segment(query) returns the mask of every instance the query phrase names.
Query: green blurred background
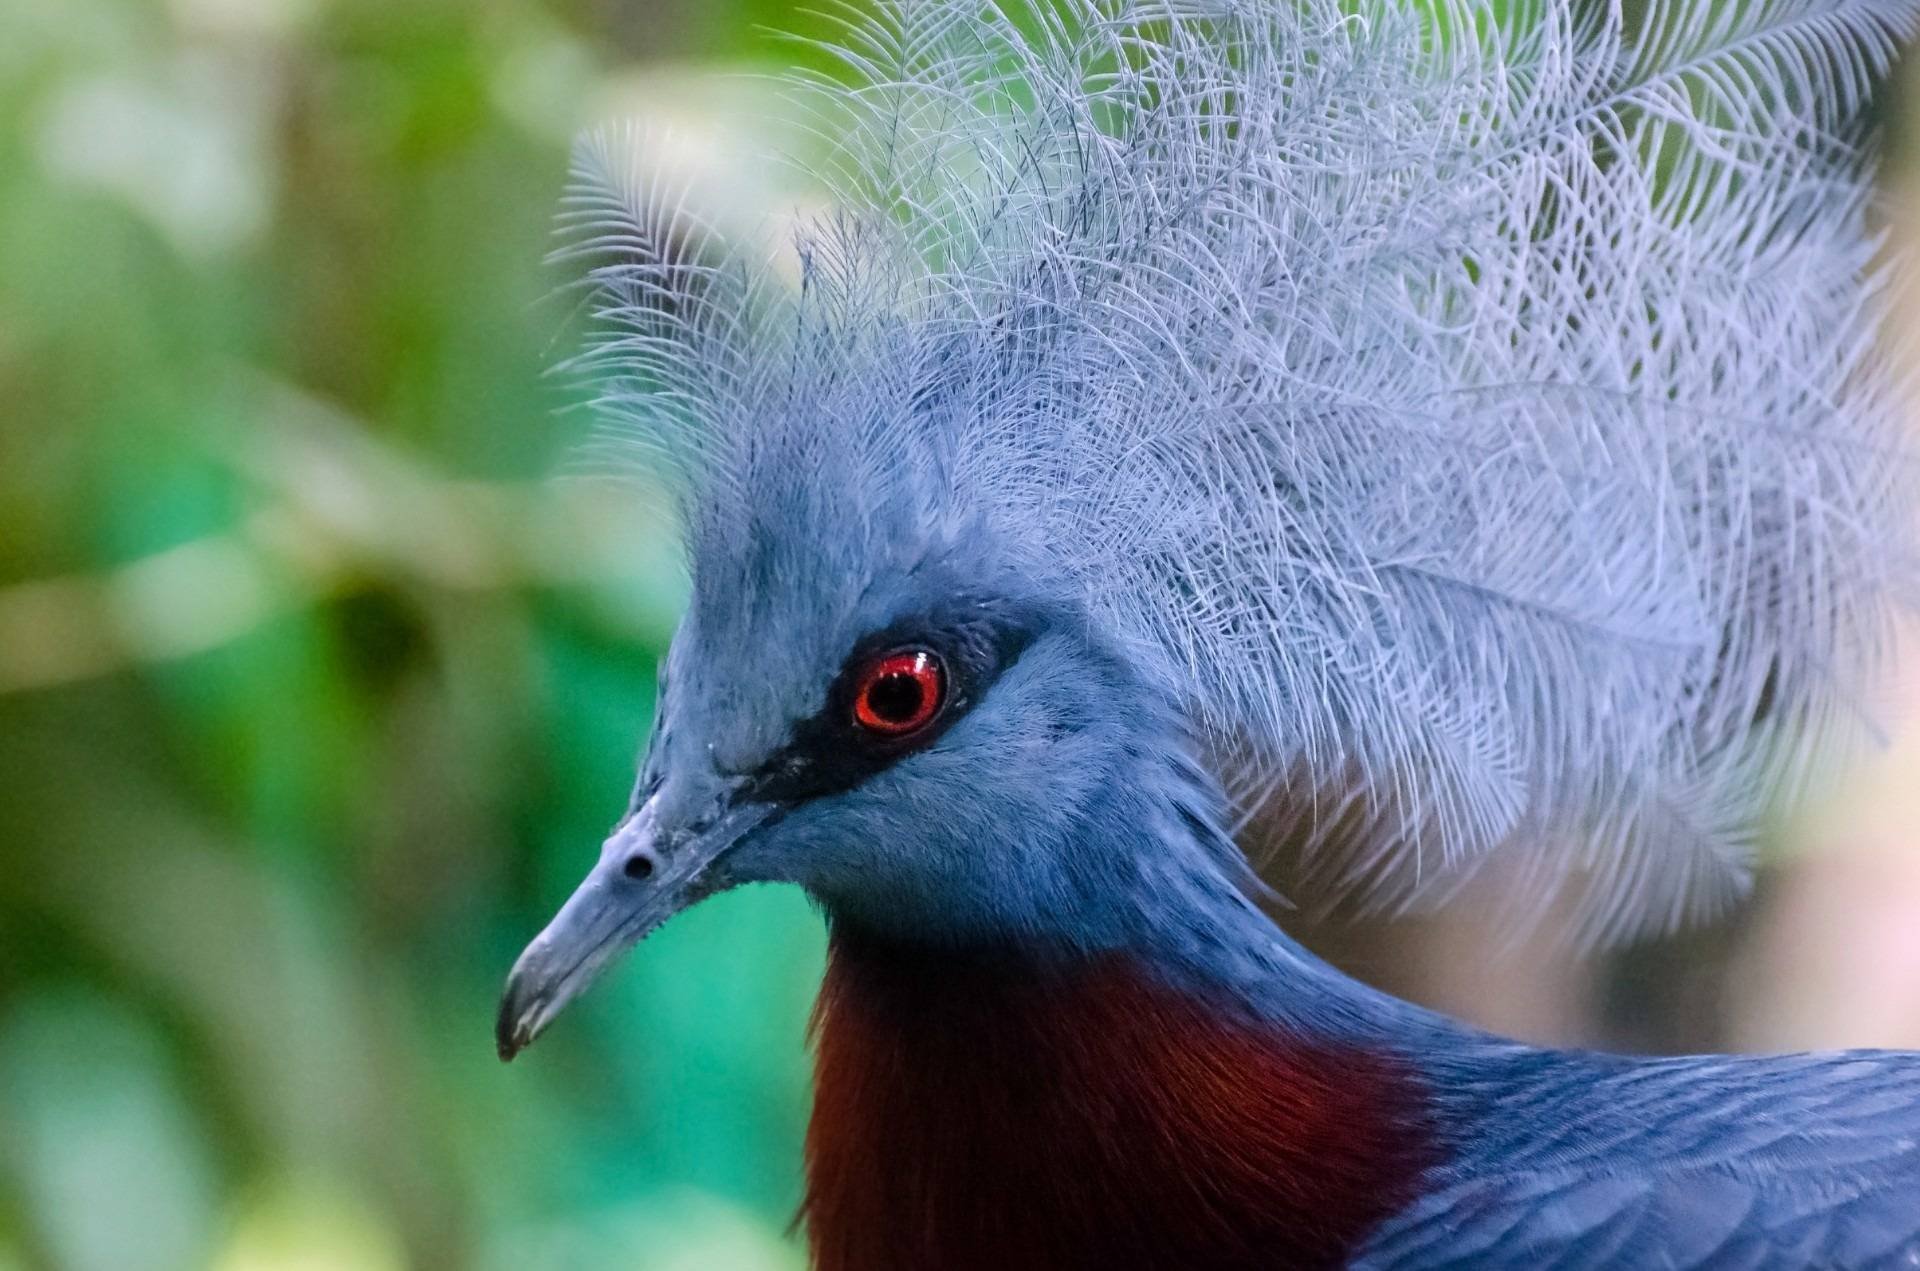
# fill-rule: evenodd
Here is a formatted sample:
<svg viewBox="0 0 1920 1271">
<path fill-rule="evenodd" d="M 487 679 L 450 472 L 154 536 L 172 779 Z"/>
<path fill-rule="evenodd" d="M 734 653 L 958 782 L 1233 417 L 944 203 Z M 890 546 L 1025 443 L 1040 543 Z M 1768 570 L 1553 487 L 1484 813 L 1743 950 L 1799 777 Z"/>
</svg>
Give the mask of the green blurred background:
<svg viewBox="0 0 1920 1271">
<path fill-rule="evenodd" d="M 675 125 L 671 151 L 722 217 L 777 212 L 804 198 L 746 159 L 769 140 L 727 125 L 768 91 L 733 73 L 794 58 L 765 27 L 804 31 L 817 20 L 764 0 L 0 0 L 0 1271 L 460 1267 L 779 1268 L 803 1263 L 789 1232 L 805 1108 L 804 1021 L 821 957 L 821 927 L 798 895 L 763 889 L 720 898 L 670 925 L 511 1070 L 494 1060 L 489 1028 L 504 969 L 581 875 L 624 800 L 682 584 L 659 498 L 633 482 L 555 479 L 586 434 L 577 390 L 548 371 L 573 345 L 577 317 L 543 259 L 570 138 L 583 123 L 637 115 Z M 1920 765 L 1897 746 L 1870 761 L 1838 807 L 1777 831 L 1762 903 L 1714 931 L 1602 961 L 1510 946 L 1465 907 L 1444 918 L 1311 936 L 1364 975 L 1524 1035 L 1647 1046 L 1920 1043 L 1920 884 L 1906 840 Z"/>
<path fill-rule="evenodd" d="M 802 1032 L 822 937 L 800 896 L 765 890 L 728 897 L 677 923 L 526 1062 L 506 1070 L 491 1054 L 491 1014 L 506 966 L 576 881 L 624 800 L 681 585 L 669 530 L 630 489 L 545 479 L 582 438 L 571 388 L 547 371 L 571 343 L 571 311 L 543 260 L 571 134 L 586 120 L 644 112 L 661 85 L 783 51 L 760 27 L 790 17 L 740 0 L 661 5 L 589 0 L 7 0 L 0 2 L 0 1265 L 124 1271 L 193 1267 L 787 1266 L 806 1082 Z"/>
</svg>

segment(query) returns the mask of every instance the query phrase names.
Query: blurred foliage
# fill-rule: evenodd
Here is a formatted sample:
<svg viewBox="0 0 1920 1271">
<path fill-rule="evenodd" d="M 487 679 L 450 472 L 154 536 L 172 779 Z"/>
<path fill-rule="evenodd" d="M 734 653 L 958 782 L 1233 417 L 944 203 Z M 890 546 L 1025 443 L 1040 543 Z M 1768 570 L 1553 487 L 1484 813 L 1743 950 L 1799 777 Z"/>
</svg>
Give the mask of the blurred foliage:
<svg viewBox="0 0 1920 1271">
<path fill-rule="evenodd" d="M 764 890 L 722 899 L 672 926 L 511 1071 L 494 1060 L 489 1029 L 504 970 L 585 869 L 624 798 L 682 581 L 659 509 L 628 491 L 542 480 L 579 439 L 566 386 L 545 372 L 570 344 L 569 313 L 542 261 L 570 134 L 652 66 L 789 56 L 761 27 L 795 21 L 764 0 L 7 0 L 0 8 L 0 1267 L 125 1271 L 436 1267 L 787 1267 L 799 1262 L 789 1235 L 805 1096 L 804 1017 L 820 959 L 820 926 L 797 895 Z"/>
</svg>

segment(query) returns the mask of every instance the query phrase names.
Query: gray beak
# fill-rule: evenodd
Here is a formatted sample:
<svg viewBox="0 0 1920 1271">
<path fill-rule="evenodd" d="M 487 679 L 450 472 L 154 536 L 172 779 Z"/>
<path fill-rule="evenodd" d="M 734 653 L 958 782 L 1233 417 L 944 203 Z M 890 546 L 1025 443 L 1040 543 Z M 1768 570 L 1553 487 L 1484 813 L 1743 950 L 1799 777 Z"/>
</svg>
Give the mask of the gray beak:
<svg viewBox="0 0 1920 1271">
<path fill-rule="evenodd" d="M 721 817 L 702 833 L 680 839 L 670 847 L 655 822 L 655 801 L 650 801 L 621 824 L 604 844 L 599 862 L 551 922 L 521 955 L 510 972 L 495 1028 L 500 1059 L 510 1061 L 536 1039 L 568 1003 L 586 989 L 606 966 L 674 915 L 721 888 L 713 882 L 713 862 L 766 816 L 764 809 L 750 807 Z"/>
</svg>

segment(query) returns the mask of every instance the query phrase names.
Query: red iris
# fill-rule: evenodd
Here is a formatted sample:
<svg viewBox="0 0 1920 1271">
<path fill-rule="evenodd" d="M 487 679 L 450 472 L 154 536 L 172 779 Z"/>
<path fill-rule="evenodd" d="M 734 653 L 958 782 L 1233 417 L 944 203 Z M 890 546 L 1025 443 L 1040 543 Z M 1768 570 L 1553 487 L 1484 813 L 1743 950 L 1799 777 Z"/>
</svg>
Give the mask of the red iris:
<svg viewBox="0 0 1920 1271">
<path fill-rule="evenodd" d="M 887 738 L 902 738 L 923 729 L 938 713 L 945 697 L 945 676 L 938 657 L 925 649 L 895 651 L 875 658 L 862 670 L 856 689 L 853 709 L 856 722 L 867 731 Z"/>
</svg>

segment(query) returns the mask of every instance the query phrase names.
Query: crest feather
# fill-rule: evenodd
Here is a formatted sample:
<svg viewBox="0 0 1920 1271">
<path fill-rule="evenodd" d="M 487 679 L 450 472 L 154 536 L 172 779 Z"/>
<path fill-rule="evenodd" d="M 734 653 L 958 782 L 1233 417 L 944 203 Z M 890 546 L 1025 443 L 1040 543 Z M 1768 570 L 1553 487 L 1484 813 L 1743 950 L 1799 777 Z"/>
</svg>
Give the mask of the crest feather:
<svg viewBox="0 0 1920 1271">
<path fill-rule="evenodd" d="M 1897 386 L 1873 345 L 1884 309 L 1861 113 L 1916 16 L 1914 0 L 1649 0 L 1631 25 L 1617 7 L 1536 0 L 1497 18 L 1471 0 L 1229 0 L 1194 2 L 889 0 L 834 41 L 842 72 L 795 85 L 831 151 L 815 168 L 841 211 L 801 237 L 798 289 L 746 254 L 698 241 L 681 206 L 621 166 L 619 137 L 582 147 L 570 232 L 593 252 L 609 412 L 684 461 L 695 530 L 743 515 L 738 468 L 769 446 L 847 445 L 977 514 L 1058 578 L 1191 709 L 1249 795 L 1280 810 L 1332 875 L 1390 905 L 1443 896 L 1494 853 L 1520 852 L 1543 886 L 1580 879 L 1582 934 L 1598 939 L 1681 922 L 1739 890 L 1758 799 L 1790 786 L 1817 746 L 1848 724 L 1908 575 L 1911 469 L 1894 421 Z"/>
</svg>

